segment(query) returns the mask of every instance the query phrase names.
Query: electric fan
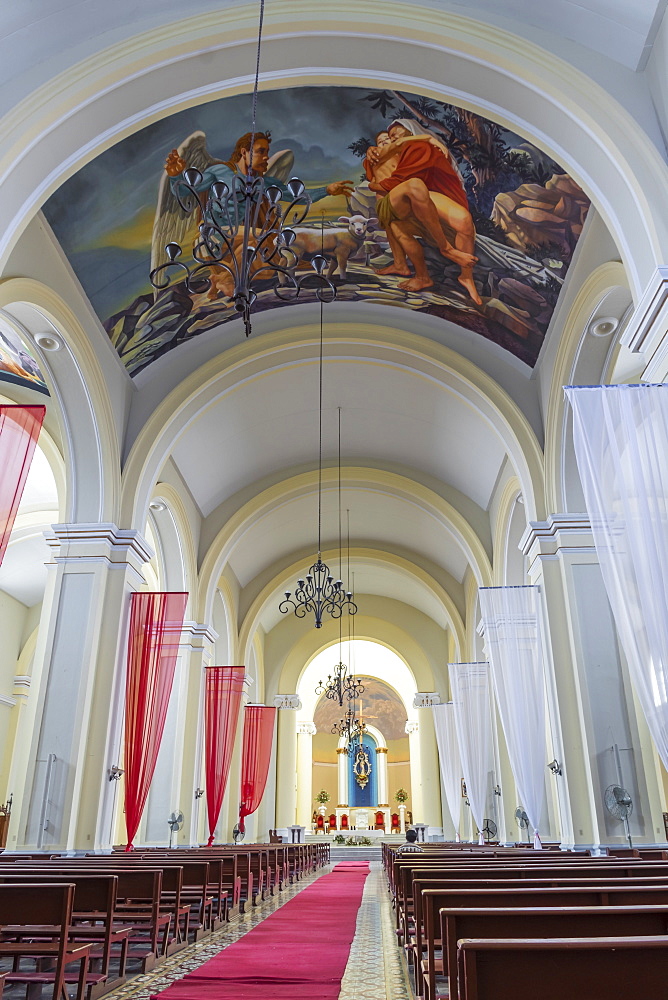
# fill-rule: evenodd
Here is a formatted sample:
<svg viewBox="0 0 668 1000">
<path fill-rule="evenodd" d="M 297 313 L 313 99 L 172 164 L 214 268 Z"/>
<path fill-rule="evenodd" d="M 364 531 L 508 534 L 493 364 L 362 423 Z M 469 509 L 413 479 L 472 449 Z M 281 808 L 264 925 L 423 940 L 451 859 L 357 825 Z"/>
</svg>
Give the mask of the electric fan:
<svg viewBox="0 0 668 1000">
<path fill-rule="evenodd" d="M 167 821 L 170 829 L 169 847 L 172 848 L 173 838 L 174 833 L 182 828 L 184 821 L 184 814 L 180 811 L 177 813 L 173 812 Z"/>
<path fill-rule="evenodd" d="M 515 811 L 515 817 L 521 829 L 527 829 L 527 843 L 530 843 L 529 825 L 530 826 L 529 818 L 525 810 L 518 806 Z"/>
<path fill-rule="evenodd" d="M 633 811 L 633 801 L 628 791 L 620 785 L 612 785 L 607 787 L 604 794 L 604 803 L 607 810 L 614 818 L 624 821 L 628 841 L 631 848 L 633 847 L 629 823 L 629 817 Z"/>
</svg>

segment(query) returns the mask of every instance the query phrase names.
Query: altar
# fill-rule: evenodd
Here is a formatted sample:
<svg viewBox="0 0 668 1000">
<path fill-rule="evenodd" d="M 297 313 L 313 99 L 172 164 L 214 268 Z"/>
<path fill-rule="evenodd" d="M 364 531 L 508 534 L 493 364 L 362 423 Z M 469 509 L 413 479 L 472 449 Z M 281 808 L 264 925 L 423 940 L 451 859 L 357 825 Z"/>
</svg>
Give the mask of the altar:
<svg viewBox="0 0 668 1000">
<path fill-rule="evenodd" d="M 348 830 L 360 832 L 374 831 L 376 827 L 376 814 L 382 814 L 383 818 L 382 832 L 389 834 L 391 829 L 391 810 L 387 807 L 354 807 L 337 807 L 335 811 L 337 828 L 337 832 L 344 832 Z"/>
</svg>

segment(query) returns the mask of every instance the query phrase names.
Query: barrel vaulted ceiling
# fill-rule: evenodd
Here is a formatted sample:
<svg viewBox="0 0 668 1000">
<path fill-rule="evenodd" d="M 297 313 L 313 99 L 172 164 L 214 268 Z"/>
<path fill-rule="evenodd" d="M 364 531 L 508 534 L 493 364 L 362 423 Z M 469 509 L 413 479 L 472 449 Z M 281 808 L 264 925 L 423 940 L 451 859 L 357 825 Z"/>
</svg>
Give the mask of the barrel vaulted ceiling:
<svg viewBox="0 0 668 1000">
<path fill-rule="evenodd" d="M 620 254 L 605 224 L 606 206 L 575 172 L 567 146 L 533 128 L 511 129 L 506 111 L 493 115 L 496 94 L 487 94 L 485 115 L 461 86 L 448 91 L 450 57 L 417 89 L 423 66 L 389 59 L 383 75 L 356 65 L 349 78 L 320 78 L 310 65 L 308 32 L 304 33 L 300 70 L 292 50 L 283 81 L 274 51 L 270 80 L 261 87 L 257 126 L 271 131 L 276 176 L 299 174 L 311 190 L 350 179 L 354 195 L 317 197 L 304 225 L 309 234 L 346 232 L 352 215 L 362 218 L 364 232 L 334 273 L 338 300 L 324 308 L 323 552 L 337 552 L 338 542 L 337 419 L 341 407 L 342 507 L 349 510 L 358 591 L 392 602 L 406 601 L 445 629 L 453 612 L 465 617 L 467 572 L 480 583 L 491 583 L 492 522 L 500 492 L 526 493 L 526 517 L 545 513 L 532 491 L 540 467 L 545 399 L 543 379 L 554 359 L 566 314 L 589 272 Z M 119 107 L 114 128 L 54 152 L 58 165 L 39 183 L 44 274 L 54 275 L 88 325 L 95 351 L 125 394 L 116 411 L 128 484 L 153 475 L 146 497 L 161 480 L 181 489 L 199 520 L 199 564 L 220 549 L 218 569 L 239 585 L 240 619 L 264 599 L 257 621 L 267 632 L 282 620 L 275 603 L 294 567 L 313 555 L 317 514 L 318 310 L 312 291 L 285 305 L 264 288 L 250 341 L 224 304 L 175 284 L 156 296 L 147 277 L 171 219 L 163 161 L 172 148 L 197 149 L 211 162 L 228 160 L 236 139 L 248 128 L 248 79 L 228 74 L 222 60 L 218 83 L 170 97 L 163 106 L 147 84 L 146 106 Z M 135 58 L 137 77 L 153 72 L 152 44 L 162 59 L 173 38 L 175 59 L 217 13 L 231 27 L 211 52 L 197 51 L 192 65 L 208 75 L 226 46 L 251 45 L 255 4 L 194 0 L 186 6 L 171 0 L 143 6 L 87 0 L 38 0 L 27 13 L 7 4 L 0 13 L 0 110 L 29 109 L 31 97 L 80 68 L 83 80 L 94 79 L 103 120 L 104 73 L 119 58 Z M 528 0 L 463 4 L 441 0 L 361 5 L 365 32 L 380 11 L 461 18 L 475 43 L 475 26 L 511 33 L 520 52 L 527 41 L 609 88 L 630 111 L 643 105 L 641 76 L 666 4 L 661 0 L 532 3 Z M 426 253 L 430 284 L 405 288 L 406 275 L 382 274 L 393 259 L 364 164 L 365 147 L 396 118 L 407 118 L 448 148 L 453 175 L 466 197 L 477 235 L 474 291 L 460 283 L 459 269 L 431 248 Z M 9 333 L 0 346 L 9 358 L 6 376 L 45 390 L 39 364 Z M 267 0 L 268 33 L 280 47 L 280 24 L 297 18 L 303 4 Z M 15 587 L 17 599 L 34 602 L 25 572 Z M 84 85 L 75 114 L 87 106 Z"/>
</svg>

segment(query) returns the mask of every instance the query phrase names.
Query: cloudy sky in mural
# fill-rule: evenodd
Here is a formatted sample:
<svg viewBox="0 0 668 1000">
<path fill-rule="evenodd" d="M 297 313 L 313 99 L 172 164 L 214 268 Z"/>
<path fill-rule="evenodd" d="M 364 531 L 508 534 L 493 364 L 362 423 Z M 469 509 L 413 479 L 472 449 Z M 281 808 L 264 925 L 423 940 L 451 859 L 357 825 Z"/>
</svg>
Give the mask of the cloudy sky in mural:
<svg viewBox="0 0 668 1000">
<path fill-rule="evenodd" d="M 282 153 L 269 167 L 281 181 L 296 173 L 317 197 L 319 187 L 346 180 L 352 181 L 352 194 L 319 197 L 314 203 L 299 232 L 300 267 L 308 268 L 314 234 L 319 236 L 323 214 L 339 301 L 378 303 L 425 312 L 464 327 L 504 347 L 531 367 L 536 362 L 589 206 L 588 199 L 563 169 L 537 148 L 491 121 L 448 104 L 405 93 L 348 87 L 272 90 L 260 94 L 258 129 L 271 131 L 270 156 Z M 45 205 L 44 212 L 125 366 L 132 375 L 178 344 L 223 322 L 240 322 L 226 298 L 188 291 L 181 280 L 156 296 L 148 278 L 152 257 L 162 259 L 169 205 L 158 195 L 166 158 L 172 149 L 199 150 L 210 162 L 228 160 L 237 139 L 249 130 L 249 96 L 239 95 L 185 110 L 141 130 L 97 157 L 62 186 Z M 274 278 L 269 278 L 261 288 L 256 310 L 288 306 L 273 294 Z M 399 117 L 405 126 L 392 134 L 393 146 L 380 133 Z M 363 221 L 354 234 L 343 218 L 355 215 Z M 193 247 L 192 235 L 182 241 L 185 259 Z M 297 301 L 313 301 L 313 290 L 302 293 Z M 426 191 L 427 207 L 419 199 L 420 190 Z M 193 145 L 193 132 L 205 133 Z"/>
</svg>

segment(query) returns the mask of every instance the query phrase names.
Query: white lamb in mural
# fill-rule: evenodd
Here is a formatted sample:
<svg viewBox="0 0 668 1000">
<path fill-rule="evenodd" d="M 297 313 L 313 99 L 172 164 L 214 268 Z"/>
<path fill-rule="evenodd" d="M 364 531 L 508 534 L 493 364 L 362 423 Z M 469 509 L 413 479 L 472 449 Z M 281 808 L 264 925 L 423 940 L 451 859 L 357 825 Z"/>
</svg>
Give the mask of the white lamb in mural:
<svg viewBox="0 0 668 1000">
<path fill-rule="evenodd" d="M 338 221 L 346 225 L 322 230 L 315 228 L 291 227 L 296 236 L 290 248 L 295 254 L 297 259 L 294 266 L 304 254 L 314 255 L 321 253 L 330 261 L 326 276 L 331 279 L 337 268 L 341 280 L 345 281 L 347 276 L 347 264 L 350 257 L 356 253 L 367 239 L 378 221 L 376 218 L 367 218 L 359 214 L 339 217 Z"/>
</svg>

